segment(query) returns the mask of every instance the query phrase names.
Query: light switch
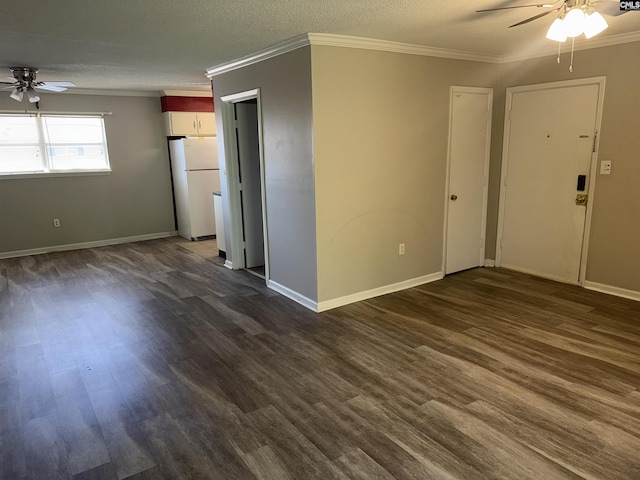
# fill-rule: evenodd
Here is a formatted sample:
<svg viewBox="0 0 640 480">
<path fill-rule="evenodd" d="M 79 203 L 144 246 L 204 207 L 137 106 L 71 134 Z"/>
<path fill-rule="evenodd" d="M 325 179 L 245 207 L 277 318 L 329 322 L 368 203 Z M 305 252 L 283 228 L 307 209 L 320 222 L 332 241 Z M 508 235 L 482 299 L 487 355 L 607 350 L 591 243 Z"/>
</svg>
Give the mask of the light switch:
<svg viewBox="0 0 640 480">
<path fill-rule="evenodd" d="M 601 163 L 600 174 L 606 175 L 611 174 L 612 162 L 609 160 L 602 160 Z"/>
</svg>

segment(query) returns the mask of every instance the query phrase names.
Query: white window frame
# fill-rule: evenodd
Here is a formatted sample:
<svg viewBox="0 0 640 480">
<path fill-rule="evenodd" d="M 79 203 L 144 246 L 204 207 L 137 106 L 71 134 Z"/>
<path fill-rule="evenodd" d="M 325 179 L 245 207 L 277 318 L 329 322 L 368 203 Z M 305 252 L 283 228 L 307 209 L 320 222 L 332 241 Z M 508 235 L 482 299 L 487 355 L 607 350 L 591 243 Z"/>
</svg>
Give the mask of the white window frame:
<svg viewBox="0 0 640 480">
<path fill-rule="evenodd" d="M 43 159 L 44 170 L 33 172 L 4 172 L 0 173 L 0 180 L 7 179 L 30 178 L 56 177 L 69 176 L 85 176 L 110 175 L 112 170 L 110 165 L 104 119 L 104 115 L 111 115 L 111 112 L 97 113 L 37 112 L 22 113 L 24 112 L 6 112 L 0 111 L 0 115 L 5 116 L 13 116 L 17 117 L 22 116 L 36 117 L 36 125 L 39 142 L 39 146 Z M 102 122 L 102 144 L 105 154 L 106 168 L 78 169 L 53 169 L 53 161 L 50 155 L 49 148 L 55 148 L 57 145 L 47 143 L 44 132 L 43 121 L 43 117 L 53 117 L 56 116 L 60 117 L 83 118 L 101 118 Z"/>
</svg>

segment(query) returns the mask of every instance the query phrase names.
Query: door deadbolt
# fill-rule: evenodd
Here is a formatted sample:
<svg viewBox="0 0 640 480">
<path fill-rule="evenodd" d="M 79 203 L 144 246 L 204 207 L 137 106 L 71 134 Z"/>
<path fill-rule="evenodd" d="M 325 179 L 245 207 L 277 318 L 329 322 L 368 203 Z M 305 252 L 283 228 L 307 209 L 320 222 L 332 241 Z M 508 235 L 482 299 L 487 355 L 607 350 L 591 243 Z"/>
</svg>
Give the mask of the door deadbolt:
<svg viewBox="0 0 640 480">
<path fill-rule="evenodd" d="M 575 204 L 581 206 L 585 206 L 587 205 L 588 195 L 584 194 L 578 194 L 576 195 Z"/>
<path fill-rule="evenodd" d="M 458 197 L 456 196 L 458 195 L 452 194 L 450 197 L 450 198 L 452 201 L 456 201 Z"/>
</svg>

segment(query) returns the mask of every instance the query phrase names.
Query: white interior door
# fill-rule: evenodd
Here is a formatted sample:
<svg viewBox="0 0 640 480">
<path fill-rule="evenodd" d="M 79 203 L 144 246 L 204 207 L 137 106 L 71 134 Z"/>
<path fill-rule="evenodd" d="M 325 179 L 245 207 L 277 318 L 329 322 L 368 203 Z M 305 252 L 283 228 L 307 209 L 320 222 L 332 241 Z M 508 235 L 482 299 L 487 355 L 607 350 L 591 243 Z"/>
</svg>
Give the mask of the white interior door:
<svg viewBox="0 0 640 480">
<path fill-rule="evenodd" d="M 447 221 L 445 267 L 446 274 L 484 265 L 484 242 L 486 222 L 487 183 L 491 126 L 492 90 L 483 88 L 452 87 L 451 92 L 449 147 L 449 177 L 447 203 Z"/>
<path fill-rule="evenodd" d="M 503 157 L 503 182 L 501 200 L 501 230 L 498 241 L 498 265 L 570 283 L 580 283 L 580 275 L 585 231 L 586 205 L 576 203 L 577 194 L 588 195 L 589 185 L 598 119 L 600 83 L 560 86 L 508 92 L 507 107 L 507 119 L 505 123 L 505 151 Z M 578 175 L 587 176 L 583 191 L 578 189 Z"/>
<path fill-rule="evenodd" d="M 240 102 L 235 104 L 237 124 L 237 138 L 240 180 L 241 188 L 241 202 L 245 249 L 245 268 L 251 268 L 265 265 L 261 181 L 257 102 Z"/>
</svg>

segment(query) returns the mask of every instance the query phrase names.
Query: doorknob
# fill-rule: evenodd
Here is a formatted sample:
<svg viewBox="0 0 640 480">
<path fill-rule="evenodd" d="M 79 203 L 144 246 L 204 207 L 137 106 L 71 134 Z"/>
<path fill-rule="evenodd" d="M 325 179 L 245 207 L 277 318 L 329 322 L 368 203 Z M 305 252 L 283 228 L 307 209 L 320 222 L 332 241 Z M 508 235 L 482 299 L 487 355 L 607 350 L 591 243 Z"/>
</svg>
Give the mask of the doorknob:
<svg viewBox="0 0 640 480">
<path fill-rule="evenodd" d="M 587 205 L 588 195 L 584 194 L 577 194 L 575 202 L 575 204 L 581 206 L 585 206 Z"/>
<path fill-rule="evenodd" d="M 458 195 L 452 194 L 450 197 L 450 198 L 452 201 L 456 201 L 458 197 L 456 196 Z"/>
</svg>

